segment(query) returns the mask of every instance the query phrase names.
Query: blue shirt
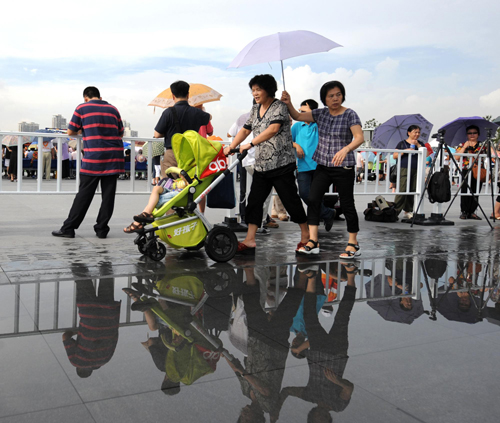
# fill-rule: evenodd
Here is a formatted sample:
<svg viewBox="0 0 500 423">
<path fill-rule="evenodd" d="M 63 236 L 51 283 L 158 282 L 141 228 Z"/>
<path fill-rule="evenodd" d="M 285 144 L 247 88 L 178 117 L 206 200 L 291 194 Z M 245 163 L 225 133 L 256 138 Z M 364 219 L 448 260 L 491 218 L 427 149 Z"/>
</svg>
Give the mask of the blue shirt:
<svg viewBox="0 0 500 423">
<path fill-rule="evenodd" d="M 298 122 L 293 125 L 291 130 L 293 142 L 297 143 L 303 149 L 305 156 L 297 159 L 298 172 L 304 172 L 314 170 L 316 169 L 317 163 L 312 158 L 318 144 L 318 128 L 316 123 L 308 124 L 304 122 Z"/>
</svg>

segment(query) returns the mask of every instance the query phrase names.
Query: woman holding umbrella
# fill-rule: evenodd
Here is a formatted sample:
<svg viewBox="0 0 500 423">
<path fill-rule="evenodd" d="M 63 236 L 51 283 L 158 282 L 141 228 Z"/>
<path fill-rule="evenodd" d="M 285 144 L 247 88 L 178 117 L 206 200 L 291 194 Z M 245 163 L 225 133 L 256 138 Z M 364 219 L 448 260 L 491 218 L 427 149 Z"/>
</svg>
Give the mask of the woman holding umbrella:
<svg viewBox="0 0 500 423">
<path fill-rule="evenodd" d="M 324 84 L 319 92 L 322 103 L 327 107 L 300 114 L 292 105 L 290 95 L 284 90 L 281 100 L 286 104 L 293 119 L 297 121 L 317 123 L 319 139 L 318 146 L 312 158 L 318 163 L 309 194 L 308 219 L 310 238 L 306 245 L 297 252 L 301 254 L 319 254 L 318 229 L 322 201 L 325 193 L 331 184 L 335 185 L 338 192 L 346 220 L 349 237 L 348 245 L 344 252 L 339 257 L 343 259 L 349 259 L 360 255 L 357 234 L 359 230 L 359 222 L 354 200 L 354 189 L 356 160 L 353 152 L 364 142 L 361 126 L 361 121 L 356 112 L 343 106 L 346 96 L 344 86 L 338 81 L 331 81 Z"/>
<path fill-rule="evenodd" d="M 238 244 L 238 254 L 250 255 L 255 254 L 256 243 L 255 238 L 256 233 L 263 220 L 263 205 L 274 186 L 293 222 L 298 223 L 301 231 L 301 240 L 298 244 L 297 251 L 309 240 L 309 232 L 307 224 L 307 217 L 297 190 L 295 175 L 296 162 L 290 126 L 290 120 L 287 108 L 283 103 L 275 98 L 277 83 L 272 75 L 257 75 L 250 80 L 249 85 L 256 103 L 251 110 L 249 118 L 243 127 L 234 138 L 230 145 L 223 150 L 226 155 L 240 144 L 253 132 L 254 137 L 251 142 L 240 146 L 241 153 L 255 146 L 255 165 L 253 178 L 246 211 L 246 222 L 248 226 L 247 236 L 243 242 Z"/>
<path fill-rule="evenodd" d="M 478 198 L 471 195 L 465 195 L 469 192 L 467 184 L 463 183 L 461 191 L 462 195 L 460 205 L 461 210 L 460 219 L 468 219 L 481 220 L 481 218 L 475 213 L 478 206 Z M 480 133 L 479 127 L 475 125 L 471 125 L 466 128 L 467 140 L 466 142 L 459 145 L 456 152 L 473 154 L 477 154 L 482 147 L 482 145 L 478 140 Z M 477 191 L 477 181 L 471 170 L 470 175 L 469 189 L 471 193 L 475 194 L 481 191 L 482 187 L 482 181 L 479 185 L 479 189 Z M 471 157 L 469 156 L 464 156 L 462 163 L 462 177 L 466 177 L 467 175 Z M 460 161 L 460 156 L 456 156 L 456 160 Z"/>
</svg>

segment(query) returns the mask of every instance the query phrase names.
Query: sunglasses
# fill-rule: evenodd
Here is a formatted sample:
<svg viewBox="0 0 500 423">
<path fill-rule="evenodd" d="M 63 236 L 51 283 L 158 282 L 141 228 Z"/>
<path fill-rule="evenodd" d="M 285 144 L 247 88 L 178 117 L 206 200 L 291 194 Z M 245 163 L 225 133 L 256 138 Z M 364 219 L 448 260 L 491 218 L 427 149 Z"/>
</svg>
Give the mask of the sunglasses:
<svg viewBox="0 0 500 423">
<path fill-rule="evenodd" d="M 467 135 L 474 135 L 478 134 L 478 132 L 467 132 Z"/>
</svg>

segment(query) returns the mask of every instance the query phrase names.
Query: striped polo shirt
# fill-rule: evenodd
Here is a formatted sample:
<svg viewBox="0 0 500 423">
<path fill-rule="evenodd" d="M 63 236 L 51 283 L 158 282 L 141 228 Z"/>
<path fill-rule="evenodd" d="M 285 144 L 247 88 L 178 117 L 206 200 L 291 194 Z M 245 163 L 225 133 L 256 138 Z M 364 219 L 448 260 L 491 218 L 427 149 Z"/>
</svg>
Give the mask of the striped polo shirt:
<svg viewBox="0 0 500 423">
<path fill-rule="evenodd" d="M 118 334 L 120 314 L 120 302 L 116 301 L 111 303 L 77 303 L 79 310 L 80 322 L 76 341 L 71 338 L 63 342 L 69 359 L 72 365 L 79 368 L 87 368 L 94 369 L 102 366 L 108 362 L 113 356 L 118 340 Z"/>
<path fill-rule="evenodd" d="M 122 139 L 124 130 L 121 118 L 117 109 L 105 101 L 99 100 L 91 100 L 87 102 L 79 105 L 76 109 L 68 126 L 69 129 L 75 132 L 82 130 L 84 156 L 82 160 L 81 173 L 90 176 L 102 176 L 119 174 L 124 172 L 124 149 Z"/>
</svg>

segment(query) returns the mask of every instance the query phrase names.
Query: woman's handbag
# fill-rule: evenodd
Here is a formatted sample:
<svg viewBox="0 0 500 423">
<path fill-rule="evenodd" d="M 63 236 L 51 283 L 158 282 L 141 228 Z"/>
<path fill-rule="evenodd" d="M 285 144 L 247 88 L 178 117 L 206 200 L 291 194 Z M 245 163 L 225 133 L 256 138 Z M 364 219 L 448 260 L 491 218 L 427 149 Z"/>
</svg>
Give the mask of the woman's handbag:
<svg viewBox="0 0 500 423">
<path fill-rule="evenodd" d="M 394 165 L 390 167 L 390 174 L 389 179 L 390 183 L 396 183 L 397 181 L 397 165 Z"/>
<path fill-rule="evenodd" d="M 236 205 L 236 199 L 235 195 L 234 186 L 233 174 L 230 173 L 216 186 L 210 192 L 207 196 L 207 207 L 212 208 L 233 209 Z"/>
<path fill-rule="evenodd" d="M 487 182 L 486 181 L 487 172 L 485 168 L 481 168 L 480 171 L 480 173 L 478 171 L 478 167 L 477 162 L 475 162 L 472 167 L 472 172 L 474 179 L 478 180 L 478 178 L 481 183 Z"/>
</svg>

